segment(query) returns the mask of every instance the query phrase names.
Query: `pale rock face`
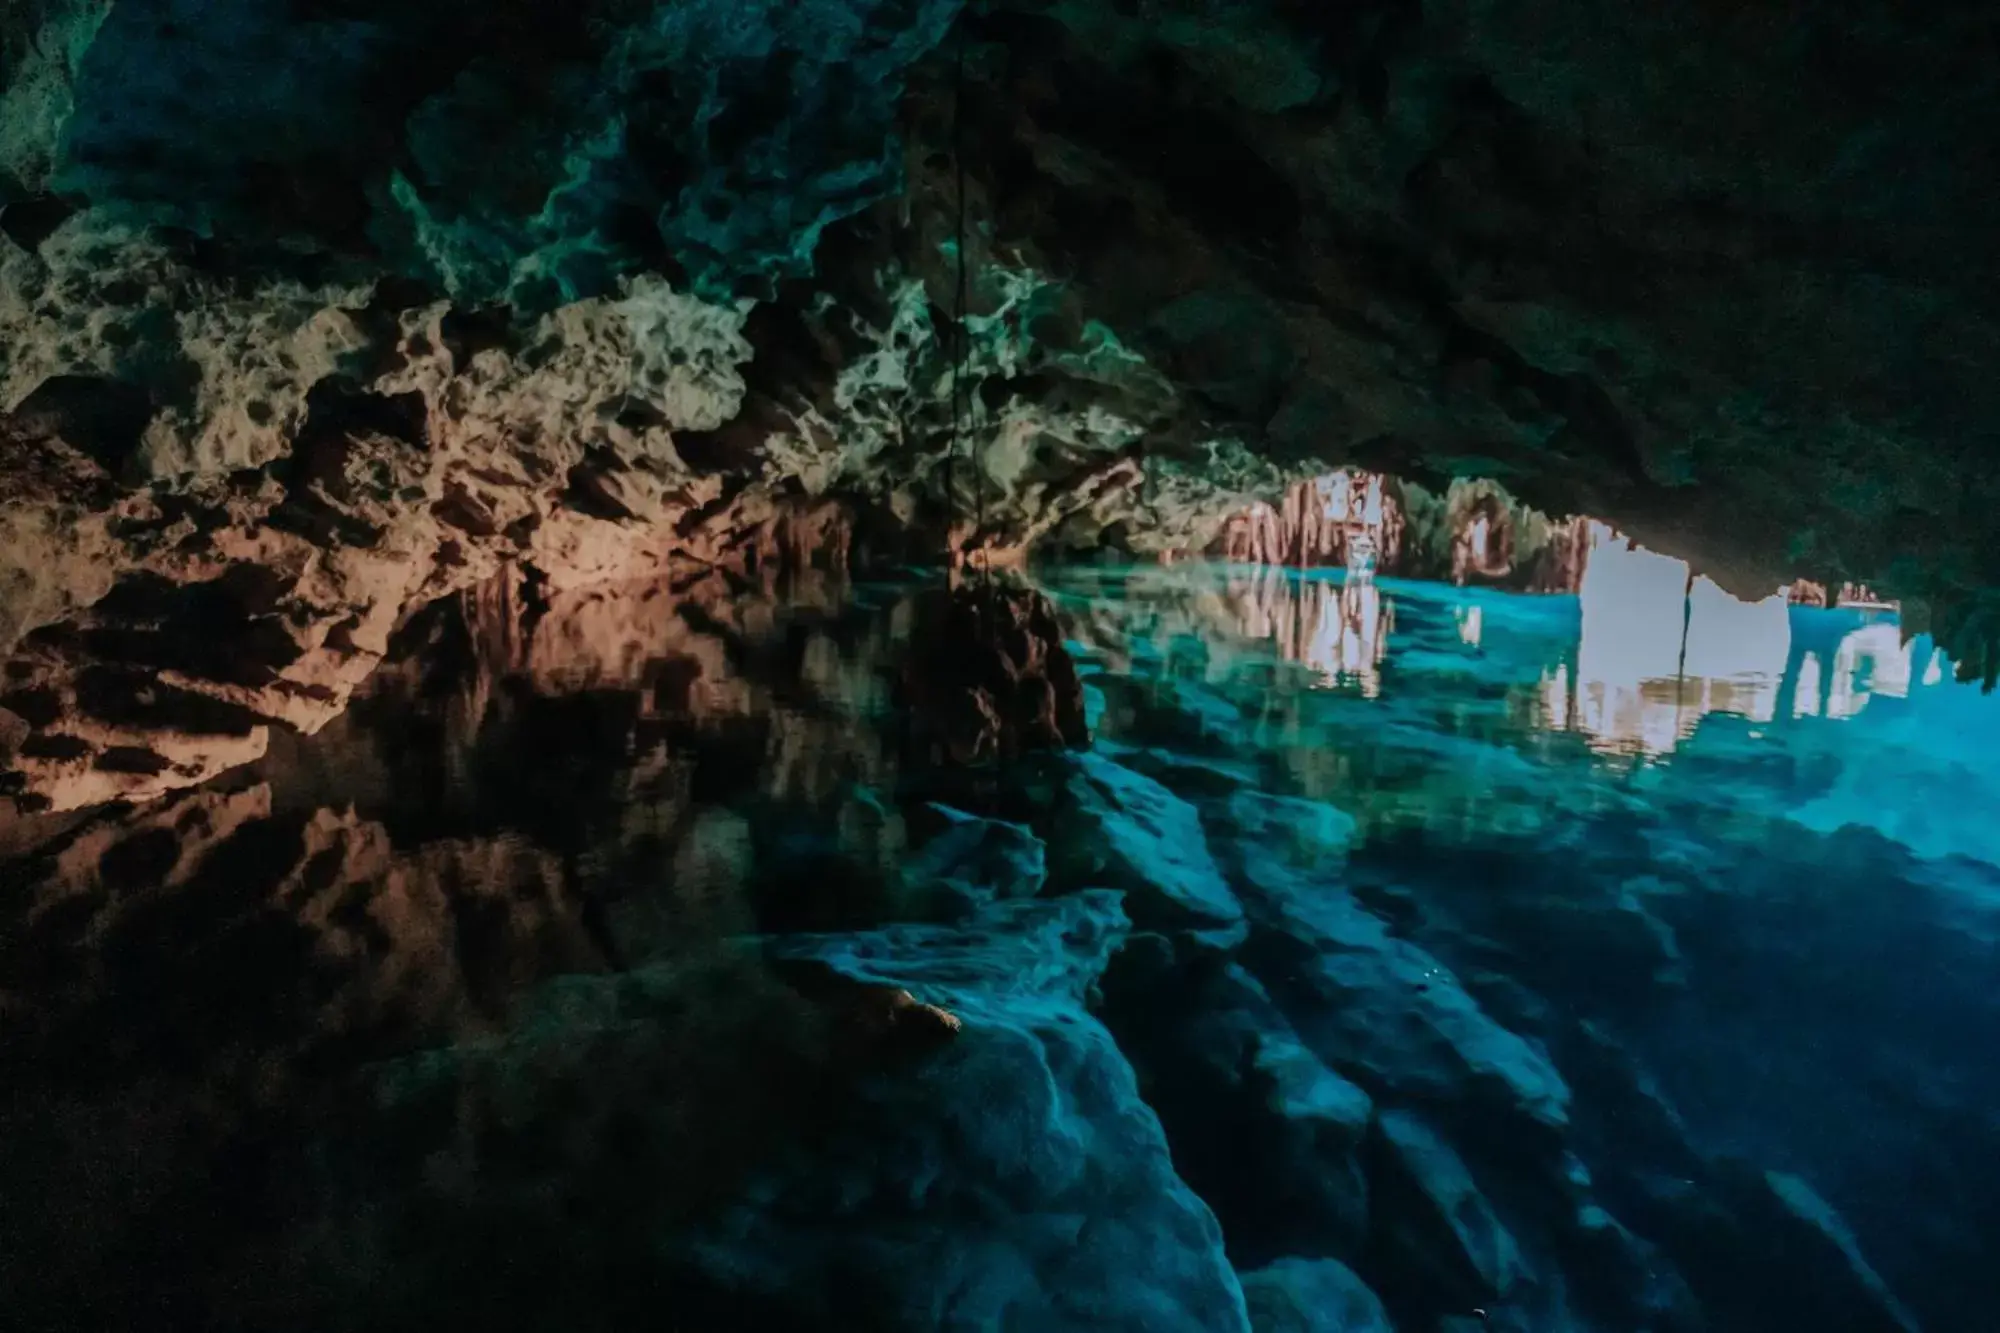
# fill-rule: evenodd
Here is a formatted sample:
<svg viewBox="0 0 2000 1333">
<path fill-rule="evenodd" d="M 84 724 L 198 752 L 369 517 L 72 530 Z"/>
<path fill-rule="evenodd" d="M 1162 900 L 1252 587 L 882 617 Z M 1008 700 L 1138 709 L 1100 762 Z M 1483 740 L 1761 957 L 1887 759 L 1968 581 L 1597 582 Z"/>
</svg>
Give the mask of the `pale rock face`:
<svg viewBox="0 0 2000 1333">
<path fill-rule="evenodd" d="M 639 276 L 615 295 L 560 306 L 520 332 L 518 350 L 484 347 L 459 365 L 443 326 L 454 307 L 442 303 L 405 313 L 398 351 L 404 365 L 375 382 L 379 393 L 421 393 L 430 409 L 434 436 L 489 447 L 513 444 L 549 450 L 552 462 L 598 443 L 633 461 L 649 460 L 675 472 L 683 471 L 670 443 L 673 430 L 712 430 L 737 415 L 744 390 L 739 368 L 752 354 L 741 332 L 747 304 L 715 305 L 676 291 L 656 276 Z"/>
<path fill-rule="evenodd" d="M 158 409 L 145 428 L 140 457 L 147 476 L 169 480 L 262 466 L 286 454 L 305 422 L 307 390 L 334 374 L 352 373 L 372 338 L 359 324 L 369 287 L 313 289 L 277 283 L 248 298 L 231 294 L 186 268 L 155 239 L 83 214 L 68 221 L 32 255 L 11 245 L 0 250 L 0 409 L 12 410 L 54 375 L 89 375 L 134 381 L 153 390 Z M 356 384 L 368 392 L 423 394 L 439 443 L 457 433 L 473 444 L 488 435 L 560 450 L 602 441 L 625 456 L 676 466 L 671 430 L 712 430 L 737 415 L 744 390 L 738 367 L 752 355 L 740 332 L 747 304 L 713 305 L 642 274 L 616 295 L 560 306 L 521 332 L 519 356 L 489 347 L 458 367 L 439 324 L 450 306 L 423 307 L 406 315 L 396 352 L 401 368 Z M 636 427 L 617 423 L 636 404 L 651 410 Z"/>
<path fill-rule="evenodd" d="M 148 390 L 158 409 L 144 427 L 138 459 L 147 477 L 173 479 L 259 467 L 284 454 L 304 420 L 306 392 L 365 344 L 349 310 L 366 301 L 366 286 L 312 290 L 281 281 L 250 295 L 231 293 L 181 264 L 158 239 L 86 212 L 68 220 L 32 254 L 12 245 L 0 247 L 0 410 L 14 410 L 52 376 L 93 376 L 120 380 Z"/>
<path fill-rule="evenodd" d="M 192 410 L 169 408 L 148 425 L 141 450 L 147 473 L 167 479 L 197 473 L 211 474 L 262 466 L 285 452 L 288 437 L 303 424 L 307 389 L 339 369 L 343 359 L 361 349 L 364 342 L 347 311 L 329 307 L 325 294 L 300 290 L 250 306 L 200 303 L 177 314 L 180 347 L 199 370 L 200 380 Z M 350 291 L 340 296 L 351 301 L 361 293 Z"/>
<path fill-rule="evenodd" d="M 77 608 L 89 605 L 110 591 L 120 547 L 110 533 L 105 515 L 76 516 L 12 505 L 0 510 L 0 643 L 10 646 L 30 628 L 62 619 Z"/>
<path fill-rule="evenodd" d="M 127 665 L 152 670 L 169 693 L 233 712 L 223 740 L 178 730 L 163 713 L 108 725 L 103 702 L 80 702 L 69 678 L 89 666 L 76 649 L 44 645 L 17 664 L 14 685 L 67 701 L 36 721 L 16 766 L 25 795 L 66 809 L 113 798 L 147 799 L 261 755 L 268 722 L 310 734 L 338 715 L 381 658 L 395 625 L 415 606 L 489 578 L 507 561 L 531 561 L 554 591 L 655 577 L 669 560 L 843 564 L 847 519 L 840 505 L 806 505 L 690 472 L 673 449 L 675 431 L 714 429 L 741 407 L 744 305 L 713 305 L 641 275 L 610 296 L 560 307 L 491 347 L 463 339 L 446 304 L 414 308 L 385 327 L 368 290 L 273 288 L 246 299 L 193 272 L 149 236 L 102 226 L 88 213 L 69 220 L 33 255 L 6 245 L 6 296 L 0 299 L 0 382 L 29 434 L 7 438 L 23 500 L 2 515 L 6 645 L 40 626 L 68 622 L 163 645 L 179 634 L 175 596 L 135 613 L 90 609 L 135 577 L 191 586 L 227 581 L 244 633 L 278 636 L 246 671 L 183 668 L 192 647 L 146 649 Z M 154 403 L 135 440 L 92 433 L 98 381 L 117 379 Z M 77 386 L 54 398 L 36 391 L 49 380 Z M 308 390 L 332 386 L 316 408 L 308 421 Z"/>
</svg>

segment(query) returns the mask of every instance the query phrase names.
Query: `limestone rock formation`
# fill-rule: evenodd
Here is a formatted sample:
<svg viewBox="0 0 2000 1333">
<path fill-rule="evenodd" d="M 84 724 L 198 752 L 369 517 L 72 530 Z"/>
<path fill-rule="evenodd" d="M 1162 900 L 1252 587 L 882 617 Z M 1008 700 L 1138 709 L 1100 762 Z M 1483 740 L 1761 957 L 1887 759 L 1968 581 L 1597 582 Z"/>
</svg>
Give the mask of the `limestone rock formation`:
<svg viewBox="0 0 2000 1333">
<path fill-rule="evenodd" d="M 9 456 L 37 460 L 39 513 L 10 510 L 7 584 L 13 633 L 3 707 L 29 725 L 7 765 L 14 797 L 45 807 L 72 808 L 121 796 L 146 797 L 200 780 L 261 754 L 269 725 L 311 735 L 343 711 L 355 688 L 378 667 L 403 617 L 444 594 L 494 578 L 508 562 L 532 561 L 550 591 L 657 578 L 671 561 L 744 569 L 841 569 L 847 556 L 847 515 L 838 505 L 753 494 L 705 505 L 684 491 L 667 493 L 659 475 L 608 452 L 591 465 L 579 454 L 559 489 L 560 461 L 486 436 L 463 455 L 422 425 L 423 397 L 413 393 L 414 420 L 382 398 L 322 400 L 331 415 L 279 472 L 240 471 L 181 496 L 122 490 L 64 439 L 9 437 Z"/>
<path fill-rule="evenodd" d="M 1351 1270 L 1336 1260 L 1287 1258 L 1241 1276 L 1253 1333 L 1391 1333 L 1392 1327 L 1380 1302 Z"/>
<path fill-rule="evenodd" d="M 1615 7 L 1537 0 L 480 0 L 21 0 L 0 30 L 0 768 L 6 1104 L 4 1197 L 50 1200 L 47 1226 L 0 1216 L 0 1250 L 50 1293 L 24 1320 L 119 1327 L 103 1274 L 128 1269 L 165 1326 L 290 1325 L 283 1296 L 319 1292 L 345 1322 L 623 1327 L 660 1319 L 651 1283 L 689 1295 L 693 1325 L 1203 1329 L 1363 1326 L 1914 1330 L 1918 1311 L 1990 1308 L 1990 1079 L 1924 1053 L 1939 1014 L 1990 1031 L 1990 939 L 1916 893 L 1883 908 L 1867 889 L 1929 883 L 1861 843 L 1704 872 L 1630 825 L 1624 790 L 1545 810 L 1534 763 L 1455 731 L 1425 739 L 1510 791 L 1547 882 L 1520 889 L 1504 852 L 1440 867 L 1375 841 L 1378 811 L 1331 807 L 1367 757 L 1299 739 L 1304 706 L 1234 697 L 1201 626 L 1243 624 L 1319 683 L 1380 695 L 1393 607 L 1368 580 L 1287 582 L 1277 567 L 1321 564 L 1544 591 L 1577 587 L 1603 523 L 1758 596 L 1791 578 L 1903 603 L 1972 674 L 2000 675 L 2000 254 L 1991 4 Z M 1073 646 L 1057 603 L 1012 579 L 1029 559 L 1204 554 L 1265 565 L 1175 611 L 1179 643 Z M 1965 1149 L 1949 1169 L 1886 1131 L 1875 1145 L 1951 1206 L 1892 1225 L 1867 1164 L 1831 1171 L 1819 1121 L 1846 1118 Z M 857 629 L 834 614 L 847 570 L 917 562 L 949 570 L 952 587 Z M 1742 943 L 1706 958 L 1785 1043 L 1677 1045 L 1718 1018 L 1683 984 L 1703 936 Z M 1760 974 L 1822 981 L 1853 1026 L 1895 1026 L 1896 1060 L 1828 1062 L 1825 1026 Z M 1812 1114 L 1769 1120 L 1757 1165 L 1725 1160 L 1734 1087 L 1769 1078 Z M 226 1269 L 189 1270 L 192 1181 L 238 1189 Z M 1621 838 L 1661 884 L 1587 895 L 1552 869 Z M 1800 884 L 1844 912 L 1842 939 L 1794 937 Z M 1188 669 L 1106 680 L 1149 650 Z M 1097 719 L 1126 743 L 1080 755 Z M 1887 959 L 1919 984 L 1871 990 Z"/>
<path fill-rule="evenodd" d="M 1012 1321 L 1050 1329 L 1245 1329 L 1242 1296 L 1224 1261 L 1214 1217 L 1177 1179 L 1157 1124 L 1108 1032 L 1077 1007 L 1125 929 L 1115 893 L 1096 892 L 1049 903 L 1002 903 L 953 928 L 893 928 L 875 935 L 786 940 L 785 953 L 816 956 L 859 980 L 894 981 L 959 1016 L 964 1026 L 955 1042 L 906 1086 L 882 1088 L 862 1121 L 870 1135 L 844 1138 L 759 1193 L 769 1201 L 737 1208 L 702 1246 L 702 1262 L 722 1278 L 818 1313 L 873 1290 L 889 1298 L 872 1323 L 885 1328 L 984 1327 Z M 910 1211 L 917 1203 L 951 1214 L 955 1225 L 942 1229 Z"/>
<path fill-rule="evenodd" d="M 1209 852 L 1197 811 L 1159 783 L 1095 754 L 1077 756 L 1061 808 L 1060 861 L 1075 883 L 1105 882 L 1128 890 L 1133 918 L 1143 927 L 1170 927 L 1241 932 L 1244 911 Z"/>
<path fill-rule="evenodd" d="M 1993 200 L 1978 169 L 2000 88 L 1971 57 L 1989 20 L 1968 2 L 1923 18 L 1866 19 L 1850 4 L 1790 17 L 1700 13 L 1606 21 L 1533 0 L 1433 10 L 1382 0 L 1329 17 L 1285 0 L 1218 6 L 1007 0 L 964 15 L 956 2 L 501 6 L 419 12 L 374 0 L 294 11 L 236 3 L 191 14 L 174 0 L 44 0 L 7 44 L 0 140 L 0 410 L 171 496 L 256 468 L 287 488 L 330 467 L 327 418 L 357 393 L 382 430 L 464 460 L 391 485 L 396 507 L 442 511 L 471 564 L 480 529 L 544 522 L 549 543 L 578 540 L 546 503 L 493 488 L 568 489 L 583 512 L 629 514 L 657 532 L 749 488 L 861 499 L 923 549 L 1008 559 L 1028 549 L 1204 550 L 1247 504 L 1300 512 L 1277 546 L 1319 550 L 1288 487 L 1351 462 L 1442 497 L 1445 567 L 1479 578 L 1543 578 L 1519 512 L 1462 480 L 1489 477 L 1546 515 L 1594 514 L 1747 590 L 1806 574 L 1922 601 L 1977 670 L 1993 585 L 1978 517 L 1997 479 L 1978 443 L 1991 415 Z M 132 563 L 119 550 L 43 592 L 9 619 L 40 624 Z M 232 90 L 227 100 L 185 97 L 181 78 Z"/>
<path fill-rule="evenodd" d="M 1442 495 L 1434 495 L 1419 484 L 1357 470 L 1343 470 L 1291 484 L 1277 506 L 1260 500 L 1226 520 L 1209 552 L 1234 562 L 1304 568 L 1332 566 L 1413 577 L 1524 588 L 1540 592 L 1577 591 L 1593 543 L 1592 520 L 1580 516 L 1555 521 L 1514 499 L 1501 485 L 1489 479 L 1454 479 Z"/>
</svg>

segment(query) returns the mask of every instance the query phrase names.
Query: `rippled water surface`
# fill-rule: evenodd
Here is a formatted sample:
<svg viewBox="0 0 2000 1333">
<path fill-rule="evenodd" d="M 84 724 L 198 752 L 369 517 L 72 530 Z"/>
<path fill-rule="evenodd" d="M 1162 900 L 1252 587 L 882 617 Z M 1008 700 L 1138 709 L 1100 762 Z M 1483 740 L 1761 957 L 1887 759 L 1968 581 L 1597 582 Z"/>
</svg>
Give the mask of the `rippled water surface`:
<svg viewBox="0 0 2000 1333">
<path fill-rule="evenodd" d="M 2000 708 L 1885 610 L 1746 605 L 1642 551 L 1596 557 L 1581 596 L 1541 596 L 1215 565 L 1047 571 L 1093 736 L 1090 748 L 960 767 L 913 738 L 913 668 L 937 591 L 922 581 L 744 586 L 716 579 L 537 600 L 511 582 L 424 611 L 350 711 L 316 737 L 279 737 L 263 761 L 153 804 L 24 819 L 7 829 L 0 922 L 0 1274 L 22 1327 L 1018 1329 L 1985 1329 L 2000 1301 L 2000 824 Z"/>
</svg>

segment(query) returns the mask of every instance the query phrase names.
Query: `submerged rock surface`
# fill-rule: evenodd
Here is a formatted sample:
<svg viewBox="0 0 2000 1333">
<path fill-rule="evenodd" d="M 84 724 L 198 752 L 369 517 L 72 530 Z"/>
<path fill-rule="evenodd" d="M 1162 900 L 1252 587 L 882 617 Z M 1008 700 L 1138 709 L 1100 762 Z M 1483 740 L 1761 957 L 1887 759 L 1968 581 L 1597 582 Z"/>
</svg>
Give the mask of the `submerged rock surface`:
<svg viewBox="0 0 2000 1333">
<path fill-rule="evenodd" d="M 0 1237 L 34 1272 L 15 1307 L 28 1327 L 120 1322 L 138 1308 L 201 1324 L 347 1328 L 472 1316 L 493 1327 L 626 1328 L 670 1303 L 685 1327 L 1454 1328 L 1752 1333 L 1786 1325 L 1947 1331 L 1982 1299 L 1983 1068 L 1921 1020 L 1943 1013 L 1984 1032 L 1982 890 L 1851 831 L 1834 838 L 1765 814 L 1726 739 L 1647 772 L 1661 801 L 1613 800 L 1626 778 L 1574 736 L 1417 726 L 1419 714 L 1464 718 L 1532 653 L 1499 651 L 1445 696 L 1342 693 L 1180 630 L 1170 598 L 1076 619 L 1063 650 L 1104 698 L 1102 751 L 939 764 L 900 705 L 923 591 L 798 579 L 780 596 L 714 572 L 693 583 L 547 591 L 510 574 L 412 617 L 350 709 L 308 739 L 274 730 L 267 754 L 235 776 L 150 803 L 38 815 L 0 829 L 19 883 L 0 928 L 10 1032 L 0 1168 L 11 1196 L 72 1198 L 61 1211 L 7 1211 Z M 1416 840 L 1369 808 L 1363 761 L 1481 823 Z M 1402 589 L 1410 671 L 1455 672 L 1474 658 L 1450 619 Z M 1522 786 L 1464 808 L 1417 778 L 1484 754 Z M 1891 983 L 1865 960 L 1872 949 L 1925 961 L 1922 984 Z M 1928 1216 L 1897 1222 L 1909 1181 L 1926 1190 Z M 1454 668 L 1428 637 L 1439 628 L 1464 650 Z M 1517 825 L 1505 802 L 1535 803 L 1542 819 Z"/>
<path fill-rule="evenodd" d="M 1376 1296 L 1346 1266 L 1329 1259 L 1309 1260 L 1285 1259 L 1241 1277 L 1253 1333 L 1392 1333 L 1392 1327 Z"/>
</svg>

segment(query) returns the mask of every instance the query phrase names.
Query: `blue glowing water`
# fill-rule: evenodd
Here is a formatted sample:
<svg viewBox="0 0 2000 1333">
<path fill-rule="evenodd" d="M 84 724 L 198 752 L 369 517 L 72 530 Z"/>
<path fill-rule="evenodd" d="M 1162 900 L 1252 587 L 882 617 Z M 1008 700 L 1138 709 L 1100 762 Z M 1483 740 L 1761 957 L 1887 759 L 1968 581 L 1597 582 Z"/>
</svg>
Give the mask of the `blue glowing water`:
<svg viewBox="0 0 2000 1333">
<path fill-rule="evenodd" d="M 2000 865 L 2000 824 L 1989 817 L 2000 791 L 2000 699 L 1953 679 L 1951 664 L 1924 634 L 1903 640 L 1894 610 L 1744 604 L 1713 589 L 1684 609 L 1682 577 L 1620 580 L 1608 570 L 1582 595 L 1537 595 L 1379 579 L 1367 612 L 1341 621 L 1342 573 L 1200 566 L 1080 570 L 1047 580 L 1068 611 L 1105 628 L 1073 645 L 1082 659 L 1101 664 L 1109 649 L 1121 665 L 1090 672 L 1100 708 L 1104 682 L 1168 682 L 1183 698 L 1248 697 L 1284 710 L 1294 740 L 1318 733 L 1395 768 L 1397 780 L 1314 786 L 1312 796 L 1382 808 L 1382 817 L 1444 832 L 1455 792 L 1496 829 L 1534 818 L 1536 810 L 1619 795 L 1678 802 L 1710 800 L 1783 817 L 1825 833 L 1850 825 L 1871 827 L 1927 858 L 1962 856 Z M 1291 751 L 1264 720 L 1241 737 L 1245 746 Z M 1116 741 L 1120 723 L 1115 712 L 1100 731 Z"/>
<path fill-rule="evenodd" d="M 1840 1210 L 1864 1251 L 1933 1328 L 1976 1328 L 2000 1220 L 2000 1072 L 1987 1055 L 2000 1041 L 2000 802 L 2000 698 L 1960 682 L 1926 635 L 1903 640 L 1893 610 L 1747 605 L 1638 555 L 1628 567 L 1609 562 L 1579 596 L 1533 596 L 1384 579 L 1358 597 L 1341 574 L 1206 566 L 1075 571 L 1049 583 L 1073 618 L 1101 747 L 1161 761 L 1240 764 L 1266 788 L 1328 802 L 1356 816 L 1362 833 L 1343 874 L 1352 891 L 1451 966 L 1489 1013 L 1540 1040 L 1573 1083 L 1589 1081 L 1575 1032 L 1613 1041 L 1640 1065 L 1702 1152 L 1806 1179 Z M 1645 1188 L 1594 1162 L 1615 1214 L 1644 1231 Z M 1877 1326 L 1861 1316 L 1824 1326 L 1780 1303 L 1750 1317 L 1770 1327 Z M 1627 1108 L 1591 1130 L 1614 1146 L 1636 1129 Z"/>
</svg>

